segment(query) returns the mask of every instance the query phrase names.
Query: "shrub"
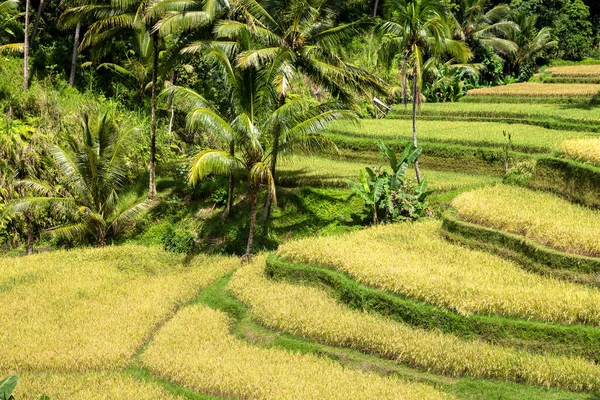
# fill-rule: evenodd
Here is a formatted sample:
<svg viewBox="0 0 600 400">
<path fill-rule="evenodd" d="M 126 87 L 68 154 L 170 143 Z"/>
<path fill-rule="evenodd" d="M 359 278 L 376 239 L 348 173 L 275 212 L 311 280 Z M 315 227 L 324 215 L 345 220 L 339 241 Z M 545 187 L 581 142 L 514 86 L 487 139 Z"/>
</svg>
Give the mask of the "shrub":
<svg viewBox="0 0 600 400">
<path fill-rule="evenodd" d="M 372 214 L 374 223 L 410 220 L 416 220 L 431 213 L 425 198 L 432 192 L 427 191 L 427 178 L 415 187 L 405 176 L 408 166 L 415 161 L 422 151 L 422 147 L 415 148 L 408 144 L 399 158 L 379 140 L 378 145 L 390 164 L 392 170 L 391 174 L 381 168 L 365 168 L 368 178 L 360 171 L 360 183 L 348 180 L 347 182 L 351 187 L 356 195 L 361 197 Z"/>
</svg>

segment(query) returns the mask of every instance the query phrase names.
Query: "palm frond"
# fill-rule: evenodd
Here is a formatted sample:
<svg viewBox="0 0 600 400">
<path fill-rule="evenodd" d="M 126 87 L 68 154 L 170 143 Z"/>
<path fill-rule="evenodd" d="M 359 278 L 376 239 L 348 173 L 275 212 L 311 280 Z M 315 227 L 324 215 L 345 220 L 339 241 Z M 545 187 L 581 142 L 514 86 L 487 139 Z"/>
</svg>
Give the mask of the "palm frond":
<svg viewBox="0 0 600 400">
<path fill-rule="evenodd" d="M 256 185 L 265 184 L 267 187 L 267 191 L 269 196 L 272 201 L 274 206 L 277 206 L 276 189 L 275 182 L 271 171 L 269 167 L 266 163 L 262 162 L 256 162 L 252 167 L 249 174 L 249 180 L 252 184 Z"/>
<path fill-rule="evenodd" d="M 197 154 L 190 165 L 189 170 L 188 179 L 190 184 L 195 185 L 199 181 L 204 179 L 209 175 L 215 175 L 228 176 L 233 173 L 239 168 L 241 163 L 238 159 L 226 152 L 222 151 L 209 149 L 210 150 L 205 150 Z"/>
<path fill-rule="evenodd" d="M 123 229 L 123 228 L 139 218 L 142 215 L 150 208 L 150 204 L 146 202 L 142 202 L 131 206 L 124 210 L 117 216 L 115 218 L 109 226 L 108 230 L 112 230 L 112 232 L 117 233 Z"/>
</svg>

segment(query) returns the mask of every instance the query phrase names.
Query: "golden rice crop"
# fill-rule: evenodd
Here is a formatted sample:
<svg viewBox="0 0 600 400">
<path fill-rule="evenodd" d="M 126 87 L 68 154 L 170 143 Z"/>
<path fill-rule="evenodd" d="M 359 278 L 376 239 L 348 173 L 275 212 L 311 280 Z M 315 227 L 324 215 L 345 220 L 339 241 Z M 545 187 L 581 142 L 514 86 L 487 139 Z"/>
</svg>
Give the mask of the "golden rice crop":
<svg viewBox="0 0 600 400">
<path fill-rule="evenodd" d="M 546 69 L 545 72 L 550 74 L 554 77 L 584 78 L 600 78 L 600 65 L 575 65 L 573 66 L 557 66 Z"/>
<path fill-rule="evenodd" d="M 165 253 L 160 250 L 136 246 L 124 246 L 51 253 L 20 258 L 0 258 L 0 302 L 6 319 L 0 332 L 1 353 L 0 369 L 71 371 L 122 367 L 160 322 L 172 314 L 176 307 L 192 299 L 198 291 L 234 267 L 237 263 L 233 258 L 219 257 L 196 257 L 186 265 L 184 256 Z"/>
<path fill-rule="evenodd" d="M 160 330 L 142 357 L 143 361 L 153 373 L 205 393 L 249 399 L 442 399 L 448 397 L 426 385 L 406 382 L 359 371 L 346 370 L 334 361 L 308 354 L 304 355 L 274 348 L 261 348 L 247 344 L 229 333 L 231 321 L 225 313 L 195 304 L 182 310 Z"/>
<path fill-rule="evenodd" d="M 71 400 L 75 399 L 96 400 L 154 400 L 158 399 L 171 400 L 184 400 L 184 397 L 173 395 L 157 384 L 137 380 L 123 373 L 113 372 L 88 372 L 76 374 L 68 373 L 64 374 L 56 373 L 18 373 L 19 381 L 15 393 L 16 399 L 38 399 L 43 395 L 49 396 L 51 400 Z M 5 373 L 2 377 L 9 375 Z"/>
<path fill-rule="evenodd" d="M 485 252 L 475 251 L 449 243 L 439 235 L 440 223 L 432 221 L 417 223 L 406 223 L 374 227 L 338 237 L 313 238 L 291 241 L 279 247 L 278 254 L 289 261 L 321 265 L 348 273 L 363 283 L 408 296 L 439 306 L 451 308 L 462 314 L 486 313 L 567 323 L 582 323 L 600 325 L 600 291 L 527 272 L 512 262 Z"/>
<path fill-rule="evenodd" d="M 600 92 L 600 84 L 546 84 L 534 82 L 525 82 L 493 87 L 473 89 L 468 91 L 468 96 L 477 97 L 485 96 L 502 97 L 564 97 L 568 98 L 585 97 L 592 97 L 596 95 Z"/>
<path fill-rule="evenodd" d="M 282 159 L 279 169 L 281 178 L 286 179 L 286 175 L 290 175 L 291 179 L 295 180 L 297 184 L 309 186 L 334 186 L 347 187 L 347 180 L 358 180 L 360 171 L 364 171 L 365 167 L 381 166 L 386 167 L 383 161 L 377 163 L 362 161 L 348 161 L 312 156 L 294 156 Z M 463 187 L 490 183 L 498 181 L 496 177 L 478 174 L 470 174 L 422 169 L 422 176 L 428 179 L 428 188 L 438 190 L 450 190 Z M 414 170 L 410 169 L 407 174 L 414 177 Z"/>
<path fill-rule="evenodd" d="M 591 162 L 596 164 L 600 164 L 600 139 L 582 139 L 578 140 L 572 140 L 564 141 L 561 147 L 563 154 L 573 158 Z"/>
<path fill-rule="evenodd" d="M 454 376 L 466 375 L 516 381 L 535 385 L 548 386 L 573 390 L 594 390 L 600 387 L 600 367 L 593 363 L 579 358 L 558 357 L 537 355 L 492 345 L 477 341 L 473 342 L 463 341 L 453 335 L 411 327 L 371 313 L 351 310 L 339 303 L 324 291 L 320 289 L 267 280 L 264 276 L 264 260 L 260 257 L 252 264 L 237 271 L 227 286 L 236 296 L 249 306 L 254 317 L 266 325 L 295 334 L 309 337 L 328 344 L 357 348 L 426 370 Z"/>
<path fill-rule="evenodd" d="M 574 204 L 550 194 L 513 186 L 495 185 L 464 193 L 455 198 L 452 204 L 456 209 L 458 217 L 471 222 L 526 236 L 547 245 L 567 252 L 593 256 L 600 256 L 600 213 L 585 207 Z"/>
</svg>

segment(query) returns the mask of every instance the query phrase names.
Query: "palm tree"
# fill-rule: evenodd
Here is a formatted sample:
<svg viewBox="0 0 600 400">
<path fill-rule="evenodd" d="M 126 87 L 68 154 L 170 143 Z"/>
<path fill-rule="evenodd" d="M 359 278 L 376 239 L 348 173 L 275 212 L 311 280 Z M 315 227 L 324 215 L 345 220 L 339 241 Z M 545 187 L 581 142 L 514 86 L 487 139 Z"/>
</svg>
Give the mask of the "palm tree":
<svg viewBox="0 0 600 400">
<path fill-rule="evenodd" d="M 466 62 L 470 54 L 468 47 L 463 43 L 452 39 L 452 35 L 443 0 L 389 0 L 384 3 L 384 21 L 378 28 L 385 36 L 380 50 L 383 63 L 389 66 L 398 55 L 402 57 L 401 65 L 402 75 L 402 100 L 406 102 L 408 85 L 407 76 L 411 75 L 412 85 L 412 130 L 414 146 L 418 148 L 416 112 L 420 104 L 425 60 L 444 55 L 460 62 Z M 414 162 L 417 181 L 421 182 L 418 159 Z"/>
<path fill-rule="evenodd" d="M 259 3 L 255 0 L 239 0 L 237 4 L 242 15 L 236 20 L 232 19 L 219 22 L 215 29 L 216 36 L 221 39 L 231 39 L 236 40 L 245 35 L 251 36 L 259 45 L 240 53 L 238 59 L 239 65 L 243 68 L 255 68 L 266 67 L 274 78 L 279 107 L 283 106 L 292 87 L 292 81 L 298 76 L 306 77 L 311 83 L 324 89 L 347 106 L 352 105 L 356 95 L 368 93 L 372 90 L 383 92 L 383 82 L 362 68 L 345 62 L 337 52 L 338 45 L 356 34 L 359 26 L 364 25 L 363 21 L 347 24 L 337 24 L 332 0 L 272 0 Z M 272 176 L 276 179 L 280 148 L 283 132 L 282 128 L 276 125 L 266 134 L 270 141 L 271 148 L 270 167 Z M 268 219 L 271 209 L 268 198 L 264 218 Z"/>
<path fill-rule="evenodd" d="M 22 51 L 22 43 L 17 44 L 11 43 L 16 37 L 16 31 L 22 31 L 23 28 L 17 23 L 16 19 L 18 15 L 18 7 L 19 3 L 18 0 L 5 0 L 0 2 L 0 52 L 5 51 L 7 52 L 12 51 Z"/>
<path fill-rule="evenodd" d="M 255 68 L 266 67 L 276 83 L 275 89 L 278 96 L 278 105 L 282 106 L 285 102 L 295 76 L 300 75 L 308 78 L 311 83 L 327 90 L 335 98 L 348 105 L 352 104 L 357 94 L 366 94 L 372 89 L 383 92 L 384 83 L 364 69 L 346 62 L 337 53 L 337 45 L 357 34 L 357 29 L 364 21 L 347 24 L 337 24 L 332 0 L 273 0 L 261 2 L 254 0 L 239 0 L 239 6 L 246 12 L 243 16 L 244 21 L 228 20 L 220 21 L 215 28 L 216 37 L 236 40 L 244 35 L 250 35 L 259 45 L 239 53 L 238 62 L 242 68 Z M 274 128 L 270 139 L 272 143 L 271 172 L 275 178 L 281 139 L 281 129 Z"/>
<path fill-rule="evenodd" d="M 96 45 L 123 29 L 150 32 L 152 51 L 151 76 L 152 88 L 151 113 L 150 150 L 149 165 L 149 187 L 148 198 L 153 200 L 156 195 L 156 182 L 155 178 L 156 154 L 157 106 L 160 42 L 159 31 L 153 28 L 159 18 L 159 14 L 153 7 L 156 3 L 137 0 L 120 1 L 113 0 L 108 3 L 94 4 L 86 4 L 67 9 L 61 16 L 59 22 L 64 27 L 72 27 L 85 21 L 91 23 L 82 40 L 80 48 Z"/>
<path fill-rule="evenodd" d="M 514 53 L 509 55 L 508 60 L 510 68 L 510 72 L 516 76 L 520 75 L 522 67 L 531 64 L 535 63 L 536 59 L 546 51 L 556 47 L 558 42 L 552 39 L 552 31 L 550 27 L 545 27 L 539 30 L 536 28 L 537 16 L 523 13 L 518 13 L 512 16 L 514 22 L 521 28 L 511 35 L 512 40 L 518 45 L 518 50 Z"/>
<path fill-rule="evenodd" d="M 98 66 L 98 69 L 107 69 L 134 83 L 138 91 L 138 101 L 141 103 L 144 97 L 146 87 L 150 82 L 152 78 L 152 68 L 154 56 L 153 47 L 153 41 L 150 34 L 146 29 L 145 24 L 135 27 L 132 44 L 133 47 L 127 55 L 127 60 L 121 65 L 113 63 L 103 63 Z"/>
<path fill-rule="evenodd" d="M 110 119 L 105 115 L 100 117 L 94 126 L 90 126 L 87 116 L 83 120 L 83 138 L 81 142 L 72 137 L 69 138 L 69 150 L 54 146 L 50 151 L 57 169 L 64 178 L 64 189 L 56 189 L 47 183 L 37 180 L 20 180 L 19 186 L 39 196 L 22 198 L 13 206 L 16 212 L 25 211 L 37 203 L 49 203 L 62 210 L 65 215 L 73 216 L 75 220 L 70 224 L 51 228 L 49 232 L 70 238 L 92 235 L 99 247 L 103 247 L 108 236 L 116 234 L 129 223 L 134 220 L 149 207 L 145 201 L 122 209 L 119 203 L 119 192 L 125 183 L 127 170 L 125 154 L 129 135 L 133 130 L 123 131 Z"/>
<path fill-rule="evenodd" d="M 201 151 L 194 159 L 190 167 L 190 181 L 193 185 L 210 174 L 223 175 L 227 176 L 242 175 L 246 176 L 248 184 L 248 197 L 250 205 L 250 221 L 248 243 L 243 259 L 249 258 L 252 252 L 256 227 L 257 199 L 262 184 L 266 186 L 269 199 L 276 203 L 275 181 L 268 163 L 273 154 L 272 143 L 264 140 L 265 133 L 277 129 L 281 130 L 283 140 L 280 145 L 279 151 L 293 151 L 297 149 L 317 149 L 332 143 L 318 133 L 330 122 L 343 118 L 350 118 L 354 115 L 347 111 L 334 109 L 330 104 L 310 107 L 304 99 L 288 100 L 281 107 L 273 85 L 273 76 L 270 69 L 244 68 L 233 61 L 235 54 L 228 58 L 227 53 L 231 45 L 215 43 L 204 49 L 204 55 L 222 72 L 225 82 L 229 85 L 231 103 L 229 109 L 225 113 L 221 113 L 204 98 L 192 90 L 175 86 L 166 90 L 163 95 L 172 95 L 178 104 L 185 104 L 188 126 L 195 129 L 199 128 L 214 134 L 222 139 L 228 150 L 210 149 Z M 249 35 L 241 37 L 235 47 L 242 53 L 254 43 Z M 232 203 L 232 191 L 230 190 L 228 209 Z"/>
<path fill-rule="evenodd" d="M 30 48 L 29 37 L 29 30 L 30 8 L 30 0 L 25 0 L 26 4 L 25 14 L 24 31 L 24 41 L 23 45 L 24 61 L 23 84 L 24 90 L 28 90 L 29 86 L 29 52 Z"/>
<path fill-rule="evenodd" d="M 453 9 L 451 18 L 454 24 L 454 38 L 460 40 L 468 45 L 472 49 L 476 46 L 490 46 L 499 52 L 507 54 L 514 53 L 518 48 L 517 44 L 506 38 L 519 30 L 519 26 L 509 19 L 511 11 L 510 6 L 506 4 L 500 4 L 485 12 L 489 0 L 459 0 Z"/>
</svg>

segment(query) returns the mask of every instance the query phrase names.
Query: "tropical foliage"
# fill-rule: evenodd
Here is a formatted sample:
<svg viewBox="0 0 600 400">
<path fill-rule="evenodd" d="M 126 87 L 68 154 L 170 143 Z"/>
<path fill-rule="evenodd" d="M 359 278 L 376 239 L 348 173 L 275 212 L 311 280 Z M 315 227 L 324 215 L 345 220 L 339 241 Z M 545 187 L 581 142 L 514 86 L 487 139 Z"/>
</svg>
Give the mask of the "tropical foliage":
<svg viewBox="0 0 600 400">
<path fill-rule="evenodd" d="M 431 193 L 427 189 L 427 179 L 425 179 L 415 187 L 405 175 L 410 164 L 414 162 L 422 151 L 422 147 L 414 148 L 409 144 L 398 158 L 393 151 L 388 149 L 382 141 L 378 141 L 378 145 L 389 163 L 392 171 L 389 172 L 381 168 L 365 168 L 367 175 L 360 171 L 360 182 L 348 181 L 355 194 L 361 197 L 372 214 L 374 223 L 417 219 L 426 215 L 427 211 L 426 197 Z"/>
<path fill-rule="evenodd" d="M 65 149 L 55 146 L 50 150 L 57 170 L 64 179 L 65 187 L 54 187 L 43 181 L 27 179 L 20 180 L 16 185 L 40 197 L 26 197 L 18 201 L 13 207 L 15 212 L 25 212 L 38 203 L 49 203 L 55 206 L 58 212 L 73 218 L 70 223 L 50 228 L 53 233 L 71 239 L 91 235 L 98 246 L 103 247 L 109 235 L 115 235 L 148 208 L 148 204 L 144 202 L 123 207 L 119 202 L 119 193 L 125 184 L 127 171 L 125 153 L 129 131 L 122 130 L 105 114 L 91 125 L 86 114 L 83 123 L 83 133 L 81 141 L 74 137 L 68 137 L 69 149 Z"/>
</svg>

